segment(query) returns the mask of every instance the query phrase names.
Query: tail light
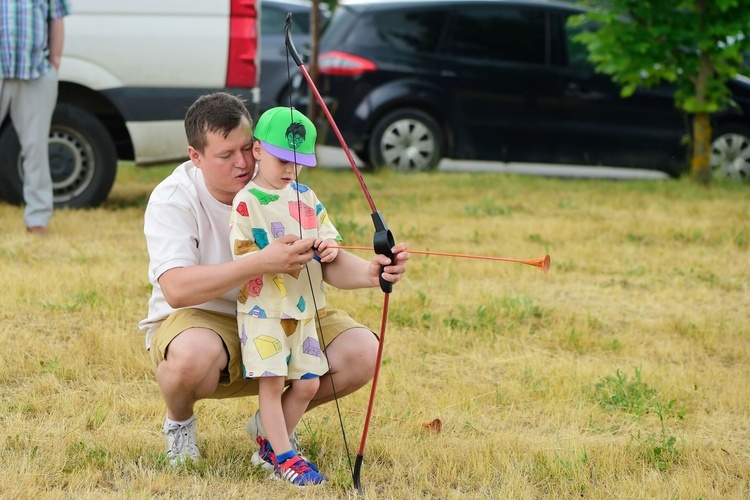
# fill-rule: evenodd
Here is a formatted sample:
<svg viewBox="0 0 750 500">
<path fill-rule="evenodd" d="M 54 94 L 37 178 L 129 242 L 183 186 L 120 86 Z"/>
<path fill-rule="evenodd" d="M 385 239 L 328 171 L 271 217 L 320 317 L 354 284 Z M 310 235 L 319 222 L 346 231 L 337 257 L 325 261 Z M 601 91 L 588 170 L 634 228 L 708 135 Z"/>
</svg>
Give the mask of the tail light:
<svg viewBox="0 0 750 500">
<path fill-rule="evenodd" d="M 318 58 L 318 69 L 319 73 L 325 75 L 348 76 L 357 76 L 366 72 L 374 71 L 378 68 L 371 60 L 347 53 L 335 51 L 320 54 Z"/>
<path fill-rule="evenodd" d="M 231 0 L 230 21 L 230 35 L 226 82 L 226 87 L 255 87 L 257 83 L 257 70 L 256 63 L 258 34 L 257 29 L 257 11 L 255 6 L 256 0 Z"/>
</svg>

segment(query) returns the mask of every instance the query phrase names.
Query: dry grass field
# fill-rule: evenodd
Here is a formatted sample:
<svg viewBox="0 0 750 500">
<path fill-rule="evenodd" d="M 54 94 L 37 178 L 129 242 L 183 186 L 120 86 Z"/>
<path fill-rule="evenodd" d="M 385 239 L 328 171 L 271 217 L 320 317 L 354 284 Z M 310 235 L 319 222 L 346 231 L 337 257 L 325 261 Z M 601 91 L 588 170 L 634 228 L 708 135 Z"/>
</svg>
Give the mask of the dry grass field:
<svg viewBox="0 0 750 500">
<path fill-rule="evenodd" d="M 603 181 L 445 173 L 404 177 L 385 172 L 365 175 L 373 197 L 397 239 L 414 249 L 520 258 L 552 256 L 549 275 L 521 264 L 413 255 L 407 277 L 394 288 L 380 381 L 361 474 L 366 498 L 584 498 L 589 499 L 660 498 L 697 499 L 750 498 L 750 192 L 747 186 L 715 185 L 706 190 L 688 181 Z M 201 402 L 197 409 L 203 464 L 172 469 L 165 463 L 162 427 L 165 411 L 136 323 L 145 315 L 149 293 L 142 215 L 150 189 L 173 167 L 142 170 L 123 164 L 110 200 L 98 210 L 58 210 L 45 240 L 24 233 L 21 208 L 0 204 L 0 498 L 354 498 L 349 465 L 335 405 L 316 409 L 300 425 L 301 442 L 331 481 L 324 486 L 305 492 L 268 479 L 249 462 L 254 448 L 243 427 L 256 408 L 256 398 Z M 368 245 L 372 234 L 368 208 L 351 171 L 304 170 L 301 181 L 315 187 L 349 245 Z M 382 301 L 379 290 L 329 291 L 329 302 L 377 329 Z M 350 455 L 356 455 L 370 387 L 339 402 Z M 421 426 L 435 418 L 443 421 L 440 433 Z"/>
</svg>

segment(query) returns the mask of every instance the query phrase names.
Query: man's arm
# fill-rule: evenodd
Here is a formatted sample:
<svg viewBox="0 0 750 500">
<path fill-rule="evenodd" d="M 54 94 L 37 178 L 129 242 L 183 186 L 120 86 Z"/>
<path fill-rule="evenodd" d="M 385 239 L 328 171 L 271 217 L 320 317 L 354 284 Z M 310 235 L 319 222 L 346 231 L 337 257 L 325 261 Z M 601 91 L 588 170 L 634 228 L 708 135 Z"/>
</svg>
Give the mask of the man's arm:
<svg viewBox="0 0 750 500">
<path fill-rule="evenodd" d="M 391 264 L 388 258 L 382 255 L 375 255 L 371 261 L 367 261 L 346 251 L 340 250 L 335 260 L 322 266 L 324 282 L 340 289 L 355 289 L 379 286 L 380 267 L 385 265 L 383 276 L 388 282 L 397 283 L 402 277 L 406 270 L 405 264 L 409 257 L 406 243 L 400 243 L 393 247 L 392 251 L 396 256 L 396 262 Z"/>
<path fill-rule="evenodd" d="M 64 36 L 64 29 L 63 18 L 61 17 L 49 21 L 49 60 L 56 71 L 59 69 L 63 48 Z"/>
<path fill-rule="evenodd" d="M 215 299 L 251 279 L 263 274 L 294 273 L 313 258 L 312 239 L 299 240 L 295 235 L 286 235 L 275 240 L 262 250 L 244 258 L 215 265 L 197 265 L 173 268 L 160 275 L 158 280 L 167 303 L 173 308 L 189 307 Z"/>
</svg>

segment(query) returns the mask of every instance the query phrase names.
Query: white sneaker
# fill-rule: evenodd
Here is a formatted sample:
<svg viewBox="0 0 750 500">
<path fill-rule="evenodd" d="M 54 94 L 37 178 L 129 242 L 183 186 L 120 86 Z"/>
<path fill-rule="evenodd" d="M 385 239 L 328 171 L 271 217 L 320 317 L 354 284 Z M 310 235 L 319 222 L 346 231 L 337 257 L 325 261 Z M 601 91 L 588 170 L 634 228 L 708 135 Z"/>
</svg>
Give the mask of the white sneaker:
<svg viewBox="0 0 750 500">
<path fill-rule="evenodd" d="M 246 430 L 254 442 L 255 442 L 258 436 L 265 438 L 265 431 L 262 425 L 260 417 L 259 411 L 257 411 L 246 424 Z"/>
<path fill-rule="evenodd" d="M 171 467 L 190 461 L 197 464 L 201 459 L 201 455 L 197 443 L 197 431 L 196 418 L 194 415 L 185 424 L 169 423 L 165 422 L 162 432 L 166 437 L 167 449 L 166 455 Z"/>
</svg>

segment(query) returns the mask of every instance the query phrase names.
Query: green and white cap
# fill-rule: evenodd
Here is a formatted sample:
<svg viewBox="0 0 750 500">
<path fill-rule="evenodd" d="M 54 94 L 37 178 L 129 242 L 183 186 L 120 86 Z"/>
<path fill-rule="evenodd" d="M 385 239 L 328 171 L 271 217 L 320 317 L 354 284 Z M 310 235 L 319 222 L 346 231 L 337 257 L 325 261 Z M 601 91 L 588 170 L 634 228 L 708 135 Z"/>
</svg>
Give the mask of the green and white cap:
<svg viewBox="0 0 750 500">
<path fill-rule="evenodd" d="M 266 151 L 277 158 L 309 167 L 316 166 L 315 146 L 317 134 L 314 124 L 304 115 L 295 109 L 287 107 L 274 107 L 264 112 L 257 122 L 254 134 L 255 138 L 259 140 Z"/>
</svg>

